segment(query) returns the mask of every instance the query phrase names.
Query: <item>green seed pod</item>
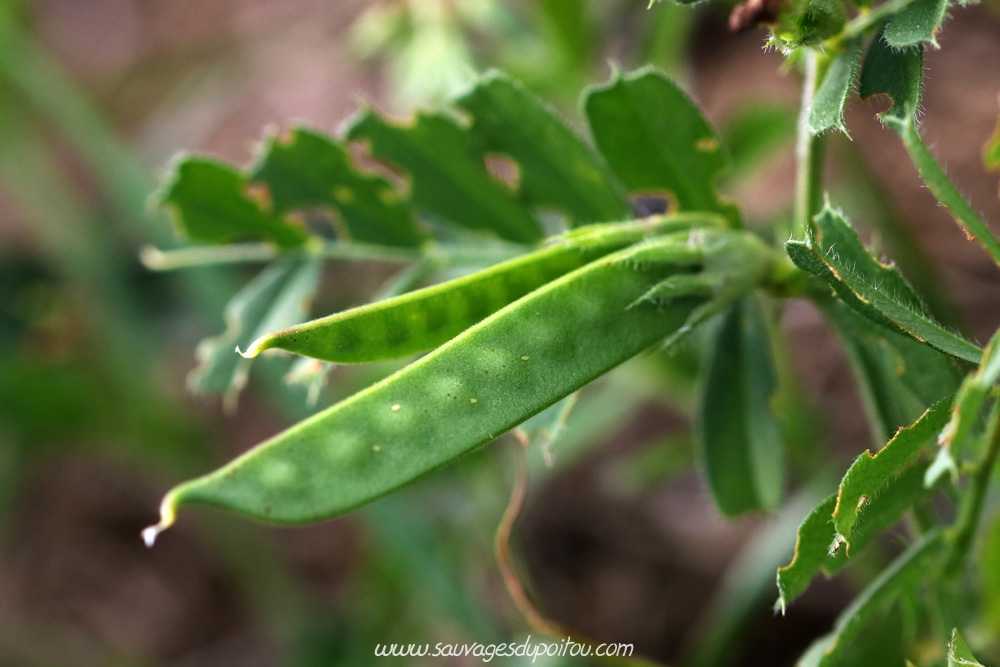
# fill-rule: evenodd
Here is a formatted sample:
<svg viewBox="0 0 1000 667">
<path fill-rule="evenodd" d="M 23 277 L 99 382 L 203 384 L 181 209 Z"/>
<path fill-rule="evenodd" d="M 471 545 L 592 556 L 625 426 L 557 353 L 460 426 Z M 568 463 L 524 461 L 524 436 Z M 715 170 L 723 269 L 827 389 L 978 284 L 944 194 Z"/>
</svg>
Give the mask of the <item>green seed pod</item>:
<svg viewBox="0 0 1000 667">
<path fill-rule="evenodd" d="M 233 510 L 267 522 L 290 524 L 319 520 L 340 514 L 387 493 L 488 442 L 659 341 L 682 325 L 700 299 L 677 298 L 667 308 L 650 302 L 631 306 L 652 286 L 676 270 L 666 263 L 634 261 L 635 248 L 628 248 L 596 260 L 528 294 L 392 376 L 275 436 L 217 471 L 178 486 L 165 497 L 161 507 L 161 523 L 143 533 L 148 543 L 174 520 L 178 505 L 200 503 Z M 650 253 L 657 245 L 678 243 L 674 238 L 662 238 L 641 246 Z"/>
<path fill-rule="evenodd" d="M 658 234 L 690 228 L 695 225 L 722 224 L 721 218 L 705 214 L 662 216 L 631 222 L 583 227 L 553 239 L 541 249 L 460 278 L 385 300 L 318 319 L 266 335 L 253 342 L 243 356 L 252 357 L 267 349 L 276 348 L 336 363 L 358 363 L 405 357 L 435 348 L 514 301 L 597 258 Z"/>
</svg>

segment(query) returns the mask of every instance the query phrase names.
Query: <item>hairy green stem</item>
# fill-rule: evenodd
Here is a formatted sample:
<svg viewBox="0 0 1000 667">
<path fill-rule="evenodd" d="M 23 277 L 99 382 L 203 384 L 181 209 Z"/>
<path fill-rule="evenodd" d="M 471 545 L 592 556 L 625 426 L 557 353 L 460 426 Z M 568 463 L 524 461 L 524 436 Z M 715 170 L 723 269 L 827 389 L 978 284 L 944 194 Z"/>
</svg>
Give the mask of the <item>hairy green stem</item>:
<svg viewBox="0 0 1000 667">
<path fill-rule="evenodd" d="M 987 226 L 958 191 L 931 153 L 922 138 L 913 118 L 909 116 L 902 120 L 893 119 L 886 123 L 899 133 L 908 152 L 921 177 L 941 204 L 945 206 L 965 233 L 968 239 L 978 242 L 999 266 L 1000 264 L 1000 243 Z"/>
<path fill-rule="evenodd" d="M 829 58 L 808 47 L 805 52 L 805 77 L 802 100 L 797 129 L 794 234 L 795 238 L 802 238 L 810 225 L 812 216 L 820 210 L 822 205 L 822 175 L 826 141 L 825 136 L 812 134 L 809 125 L 809 113 L 815 93 L 822 80 L 822 75 Z"/>
<path fill-rule="evenodd" d="M 971 479 L 957 520 L 951 532 L 952 544 L 945 566 L 945 574 L 956 574 L 965 561 L 972 544 L 980 518 L 987 490 L 1000 449 L 1000 400 L 998 400 L 991 411 L 988 423 L 988 444 L 986 453 L 976 467 Z"/>
</svg>

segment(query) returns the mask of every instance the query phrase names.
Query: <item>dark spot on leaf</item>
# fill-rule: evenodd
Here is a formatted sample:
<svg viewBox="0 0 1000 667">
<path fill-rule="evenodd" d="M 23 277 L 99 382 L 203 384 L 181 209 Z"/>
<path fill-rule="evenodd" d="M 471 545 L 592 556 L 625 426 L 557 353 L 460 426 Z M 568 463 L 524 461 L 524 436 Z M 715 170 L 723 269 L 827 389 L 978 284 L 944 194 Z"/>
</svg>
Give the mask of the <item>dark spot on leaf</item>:
<svg viewBox="0 0 1000 667">
<path fill-rule="evenodd" d="M 652 215 L 665 214 L 670 208 L 670 198 L 664 194 L 637 194 L 632 197 L 630 203 L 633 213 L 636 218 L 644 218 Z"/>
</svg>

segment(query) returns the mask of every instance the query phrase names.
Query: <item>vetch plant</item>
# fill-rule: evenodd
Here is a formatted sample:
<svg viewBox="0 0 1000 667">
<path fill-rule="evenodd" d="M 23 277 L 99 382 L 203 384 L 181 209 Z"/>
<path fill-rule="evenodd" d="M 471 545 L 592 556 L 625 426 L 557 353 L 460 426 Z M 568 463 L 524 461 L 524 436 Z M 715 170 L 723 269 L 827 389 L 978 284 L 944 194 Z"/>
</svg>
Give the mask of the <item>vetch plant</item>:
<svg viewBox="0 0 1000 667">
<path fill-rule="evenodd" d="M 365 108 L 337 138 L 301 127 L 265 140 L 253 165 L 241 169 L 200 157 L 180 156 L 154 199 L 170 210 L 191 247 L 145 254 L 147 265 L 163 270 L 213 263 L 258 262 L 267 266 L 231 300 L 226 333 L 201 345 L 193 386 L 225 393 L 232 402 L 246 381 L 251 358 L 278 349 L 315 360 L 305 375 L 320 384 L 331 364 L 354 364 L 421 355 L 399 371 L 269 439 L 220 469 L 177 486 L 163 498 L 160 522 L 143 533 L 149 546 L 187 504 L 212 505 L 272 523 L 295 524 L 331 518 L 390 493 L 544 412 L 562 423 L 577 391 L 637 355 L 683 353 L 699 357 L 694 430 L 700 468 L 717 507 L 726 516 L 781 509 L 786 485 L 782 407 L 779 403 L 778 318 L 788 299 L 809 299 L 839 335 L 865 399 L 867 417 L 885 445 L 857 457 L 833 492 L 802 519 L 793 556 L 777 573 L 777 609 L 793 615 L 795 598 L 821 573 L 834 574 L 902 520 L 906 544 L 801 659 L 803 665 L 864 664 L 856 643 L 893 604 L 905 609 L 908 645 L 931 644 L 938 650 L 898 658 L 977 665 L 968 646 L 996 651 L 1000 635 L 977 611 L 1000 595 L 977 586 L 975 560 L 996 566 L 1000 554 L 975 551 L 1000 443 L 1000 333 L 984 348 L 944 325 L 894 266 L 875 257 L 822 188 L 825 136 L 846 129 L 842 114 L 855 87 L 863 99 L 884 94 L 892 104 L 879 118 L 900 137 L 919 175 L 968 236 L 1000 265 L 1000 242 L 958 192 L 922 140 L 917 123 L 925 47 L 935 47 L 948 0 L 891 0 L 879 5 L 823 0 L 750 1 L 732 13 L 736 28 L 765 23 L 775 46 L 804 71 L 805 92 L 798 126 L 796 196 L 790 241 L 779 224 L 761 231 L 744 228 L 738 205 L 718 192 L 715 181 L 728 168 L 727 147 L 679 86 L 652 68 L 617 74 L 583 94 L 588 136 L 580 136 L 511 77 L 495 72 L 482 76 L 445 110 L 419 113 L 403 125 Z M 309 321 L 304 305 L 318 288 L 325 259 L 393 262 L 404 267 L 383 299 Z M 984 149 L 985 164 L 996 167 L 999 138 Z M 460 277 L 433 282 L 445 268 L 465 270 Z M 515 174 L 497 177 L 498 159 Z"/>
</svg>

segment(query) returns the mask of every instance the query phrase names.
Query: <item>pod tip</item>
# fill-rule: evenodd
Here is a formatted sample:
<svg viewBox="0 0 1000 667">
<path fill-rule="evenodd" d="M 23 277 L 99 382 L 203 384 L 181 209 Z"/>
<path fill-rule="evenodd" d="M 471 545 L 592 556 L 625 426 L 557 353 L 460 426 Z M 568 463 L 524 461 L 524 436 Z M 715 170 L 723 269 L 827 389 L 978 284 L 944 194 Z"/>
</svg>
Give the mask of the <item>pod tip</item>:
<svg viewBox="0 0 1000 667">
<path fill-rule="evenodd" d="M 239 346 L 236 346 L 236 352 L 242 356 L 243 358 L 250 359 L 257 357 L 265 348 L 264 342 L 265 338 L 259 338 L 250 344 L 246 351 L 241 350 Z"/>
<path fill-rule="evenodd" d="M 160 512 L 161 517 L 159 523 L 148 527 L 142 530 L 141 535 L 144 544 L 149 548 L 153 547 L 159 534 L 171 526 L 175 520 L 175 508 L 170 493 L 164 499 L 161 505 Z"/>
<path fill-rule="evenodd" d="M 141 533 L 143 541 L 148 548 L 154 547 L 156 537 L 166 528 L 158 524 L 145 528 Z"/>
<path fill-rule="evenodd" d="M 139 252 L 140 262 L 148 269 L 154 271 L 159 271 L 164 269 L 166 265 L 165 258 L 165 254 L 157 248 L 150 245 L 142 247 Z"/>
</svg>

